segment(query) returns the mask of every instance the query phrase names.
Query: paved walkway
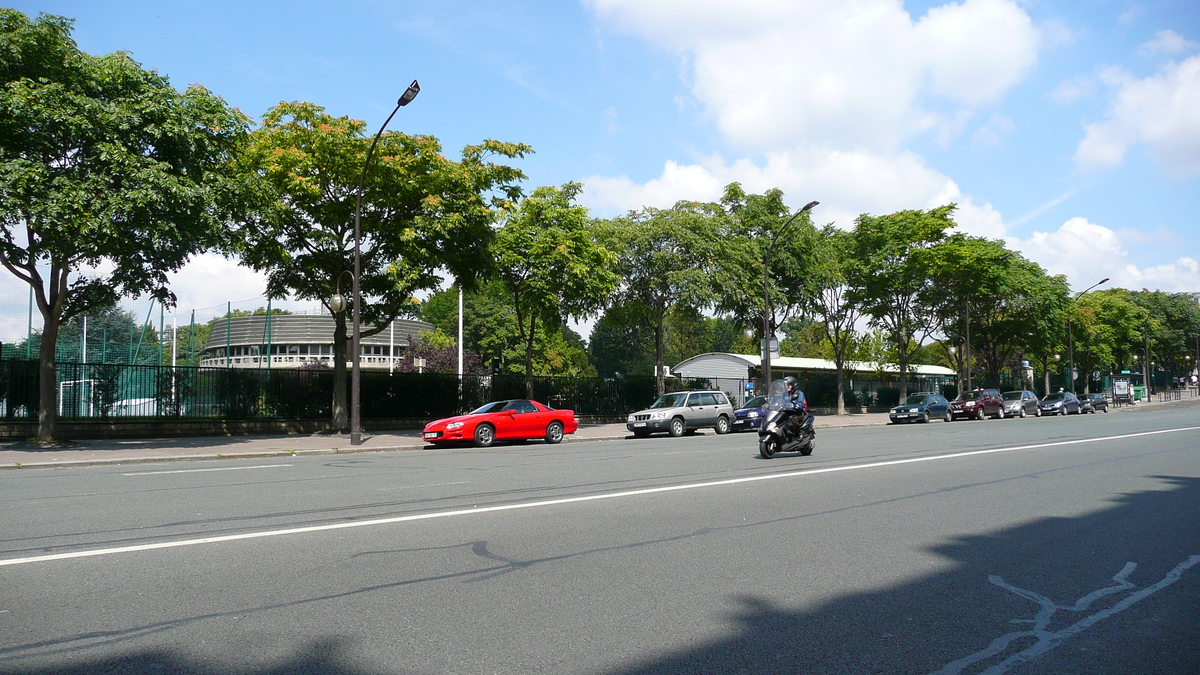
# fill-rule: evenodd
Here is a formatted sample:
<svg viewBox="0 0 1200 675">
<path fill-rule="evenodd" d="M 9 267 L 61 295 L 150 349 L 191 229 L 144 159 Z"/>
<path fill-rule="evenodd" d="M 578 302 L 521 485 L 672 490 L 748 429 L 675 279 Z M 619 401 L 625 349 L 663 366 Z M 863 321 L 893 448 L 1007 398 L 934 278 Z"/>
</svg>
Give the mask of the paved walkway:
<svg viewBox="0 0 1200 675">
<path fill-rule="evenodd" d="M 277 435 L 258 435 L 254 436 L 79 440 L 47 449 L 24 442 L 0 442 L 0 469 L 15 469 L 240 458 L 258 458 L 374 452 L 418 450 L 429 447 L 421 439 L 420 430 L 369 434 L 361 445 L 353 446 L 345 434 Z M 888 424 L 888 413 L 869 413 L 840 416 L 828 415 L 816 417 L 816 428 L 832 428 Z M 627 439 L 632 437 L 623 424 L 582 425 L 577 432 L 567 437 L 566 442 Z M 1173 403 L 1150 402 L 1112 410 L 1119 411 L 1140 409 Z M 1198 400 L 1190 397 L 1180 402 Z M 707 429 L 700 433 L 714 433 Z"/>
<path fill-rule="evenodd" d="M 273 457 L 415 450 L 431 447 L 422 442 L 420 430 L 365 434 L 362 445 L 352 446 L 347 434 L 273 435 L 124 439 L 101 439 L 72 441 L 59 447 L 44 448 L 25 442 L 0 442 L 0 469 L 36 468 L 217 459 Z M 566 438 L 566 442 L 625 439 L 632 437 L 623 424 L 581 425 L 578 431 Z M 841 416 L 818 416 L 816 426 L 822 428 L 887 424 L 886 412 Z M 699 433 L 714 433 L 705 429 Z"/>
</svg>

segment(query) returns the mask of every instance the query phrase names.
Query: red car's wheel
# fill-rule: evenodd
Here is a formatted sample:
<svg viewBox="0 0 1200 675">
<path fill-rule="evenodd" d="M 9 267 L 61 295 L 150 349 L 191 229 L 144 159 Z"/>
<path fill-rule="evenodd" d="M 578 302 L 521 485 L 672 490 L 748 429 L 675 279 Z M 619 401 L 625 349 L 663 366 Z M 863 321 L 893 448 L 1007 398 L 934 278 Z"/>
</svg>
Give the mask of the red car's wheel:
<svg viewBox="0 0 1200 675">
<path fill-rule="evenodd" d="M 490 447 L 493 443 L 495 439 L 495 428 L 490 424 L 484 423 L 477 426 L 474 436 L 474 445 L 477 447 Z"/>
<path fill-rule="evenodd" d="M 562 442 L 564 435 L 564 428 L 562 423 L 556 420 L 551 422 L 547 427 L 545 434 L 545 441 L 549 444 L 556 444 Z"/>
</svg>

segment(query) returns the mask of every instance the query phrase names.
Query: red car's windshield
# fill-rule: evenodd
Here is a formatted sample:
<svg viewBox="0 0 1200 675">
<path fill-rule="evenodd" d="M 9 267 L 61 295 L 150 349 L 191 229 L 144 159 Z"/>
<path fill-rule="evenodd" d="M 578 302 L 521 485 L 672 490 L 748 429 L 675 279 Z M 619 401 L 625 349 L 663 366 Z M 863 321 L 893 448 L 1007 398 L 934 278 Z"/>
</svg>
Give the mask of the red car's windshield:
<svg viewBox="0 0 1200 675">
<path fill-rule="evenodd" d="M 469 414 L 481 414 L 499 412 L 504 410 L 506 405 L 511 401 L 499 401 L 488 403 L 470 412 Z"/>
</svg>

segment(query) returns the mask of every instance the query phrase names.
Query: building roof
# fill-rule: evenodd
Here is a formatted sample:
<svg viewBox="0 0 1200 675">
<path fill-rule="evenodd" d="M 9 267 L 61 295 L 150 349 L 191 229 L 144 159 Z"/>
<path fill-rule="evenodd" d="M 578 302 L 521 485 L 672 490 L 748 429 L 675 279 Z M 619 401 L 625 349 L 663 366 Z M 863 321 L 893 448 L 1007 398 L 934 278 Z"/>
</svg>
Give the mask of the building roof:
<svg viewBox="0 0 1200 675">
<path fill-rule="evenodd" d="M 686 359 L 671 369 L 675 372 L 679 372 L 693 365 L 698 365 L 706 359 L 727 361 L 732 360 L 744 362 L 747 367 L 761 368 L 762 364 L 761 356 L 729 353 L 705 353 Z M 834 361 L 823 359 L 792 357 L 771 358 L 772 368 L 791 370 L 820 370 L 833 372 L 837 369 Z M 879 364 L 872 362 L 849 361 L 844 365 L 852 371 L 867 373 L 871 372 L 900 373 L 898 364 Z M 933 376 L 954 376 L 956 371 L 942 366 L 919 364 L 909 364 L 908 370 L 910 374 Z"/>
<path fill-rule="evenodd" d="M 335 324 L 333 316 L 324 315 L 272 314 L 269 337 L 265 314 L 233 317 L 228 318 L 229 346 L 266 345 L 268 341 L 272 344 L 332 344 Z M 421 333 L 435 331 L 435 326 L 427 322 L 409 319 L 398 319 L 393 322 L 396 344 L 406 344 Z M 206 349 L 222 348 L 226 346 L 226 319 L 219 318 L 212 321 Z M 386 328 L 378 334 L 360 339 L 362 344 L 377 345 L 389 345 L 392 332 Z M 363 331 L 370 329 L 371 325 L 363 324 Z M 351 330 L 348 324 L 348 337 Z"/>
</svg>

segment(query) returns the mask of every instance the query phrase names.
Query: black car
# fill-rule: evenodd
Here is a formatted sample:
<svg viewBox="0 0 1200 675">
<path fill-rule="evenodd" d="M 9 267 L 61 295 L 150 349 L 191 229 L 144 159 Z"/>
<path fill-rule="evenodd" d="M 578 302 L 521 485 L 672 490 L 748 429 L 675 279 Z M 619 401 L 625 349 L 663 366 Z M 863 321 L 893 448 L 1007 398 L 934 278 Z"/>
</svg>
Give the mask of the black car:
<svg viewBox="0 0 1200 675">
<path fill-rule="evenodd" d="M 766 413 L 766 397 L 760 396 L 750 398 L 739 408 L 734 411 L 734 418 L 731 429 L 735 431 L 748 430 L 755 430 L 760 427 L 762 419 Z"/>
<path fill-rule="evenodd" d="M 1106 414 L 1108 411 L 1108 402 L 1105 394 L 1096 393 L 1091 394 L 1086 394 L 1080 397 L 1081 412 L 1089 412 L 1094 413 L 1103 410 Z"/>
<path fill-rule="evenodd" d="M 892 423 L 907 422 L 928 422 L 932 419 L 941 419 L 947 422 L 951 421 L 949 402 L 943 397 L 938 394 L 915 394 L 908 396 L 904 402 L 890 410 L 889 417 Z"/>
</svg>

